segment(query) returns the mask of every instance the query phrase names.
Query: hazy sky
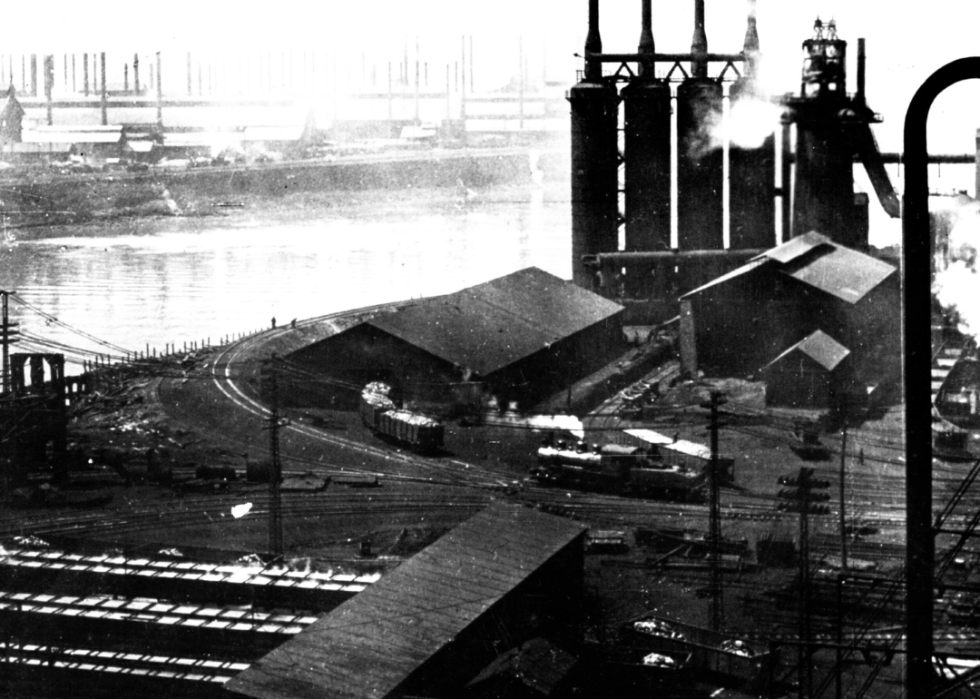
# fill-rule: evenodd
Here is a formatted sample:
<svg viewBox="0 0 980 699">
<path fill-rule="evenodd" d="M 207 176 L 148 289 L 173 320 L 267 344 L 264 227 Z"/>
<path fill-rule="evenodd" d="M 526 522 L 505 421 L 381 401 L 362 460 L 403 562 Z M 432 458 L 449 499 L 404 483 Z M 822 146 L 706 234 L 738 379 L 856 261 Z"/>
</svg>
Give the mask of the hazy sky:
<svg viewBox="0 0 980 699">
<path fill-rule="evenodd" d="M 530 73 L 571 82 L 587 26 L 587 0 L 494 0 L 485 3 L 460 0 L 320 0 L 281 0 L 271 3 L 240 3 L 182 0 L 145 4 L 108 0 L 55 0 L 43 3 L 6 3 L 3 53 L 97 51 L 141 52 L 170 51 L 312 50 L 348 54 L 355 60 L 397 60 L 418 41 L 422 55 L 433 63 L 451 62 L 459 58 L 461 35 L 473 35 L 477 69 L 485 90 L 505 82 L 517 69 L 517 36 L 522 34 Z M 836 18 L 841 36 L 849 42 L 852 91 L 857 37 L 867 38 L 869 103 L 887 119 L 877 131 L 884 150 L 898 150 L 901 145 L 901 126 L 910 97 L 928 75 L 952 59 L 980 53 L 980 3 L 973 0 L 939 0 L 909 6 L 875 0 L 757 0 L 758 25 L 769 87 L 778 93 L 799 89 L 800 42 L 808 37 L 815 17 Z M 929 143 L 933 152 L 968 152 L 973 149 L 976 130 L 980 123 L 980 84 L 957 87 L 935 103 Z M 709 49 L 735 53 L 742 47 L 747 0 L 705 0 Z M 694 0 L 653 1 L 654 34 L 658 50 L 676 52 L 690 49 Z M 600 26 L 606 51 L 634 51 L 639 33 L 640 0 L 602 0 Z"/>
</svg>

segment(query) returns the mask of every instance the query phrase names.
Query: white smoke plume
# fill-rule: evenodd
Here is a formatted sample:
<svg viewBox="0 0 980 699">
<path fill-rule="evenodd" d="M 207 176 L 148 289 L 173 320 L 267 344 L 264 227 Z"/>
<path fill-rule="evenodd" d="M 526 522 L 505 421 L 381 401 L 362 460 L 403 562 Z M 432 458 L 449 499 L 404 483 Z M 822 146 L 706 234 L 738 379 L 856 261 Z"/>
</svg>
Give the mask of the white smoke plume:
<svg viewBox="0 0 980 699">
<path fill-rule="evenodd" d="M 732 147 L 751 149 L 762 147 L 768 137 L 772 136 L 780 122 L 783 108 L 773 102 L 765 95 L 754 89 L 743 89 L 737 96 L 729 101 L 727 118 L 722 111 L 704 104 L 696 105 L 695 110 L 699 118 L 700 128 L 698 134 L 689 140 L 688 155 L 694 159 L 699 159 L 714 150 L 722 148 L 727 138 Z"/>
<path fill-rule="evenodd" d="M 760 148 L 767 138 L 773 135 L 780 122 L 782 108 L 761 96 L 754 95 L 744 95 L 731 103 L 728 124 L 729 139 L 733 146 L 749 149 Z"/>
<path fill-rule="evenodd" d="M 980 248 L 980 202 L 964 194 L 954 197 L 932 198 L 930 202 L 931 217 L 936 253 L 936 271 L 933 287 L 933 293 L 945 311 L 958 319 L 961 332 L 976 336 L 980 331 L 980 276 L 977 269 L 977 253 Z"/>
</svg>

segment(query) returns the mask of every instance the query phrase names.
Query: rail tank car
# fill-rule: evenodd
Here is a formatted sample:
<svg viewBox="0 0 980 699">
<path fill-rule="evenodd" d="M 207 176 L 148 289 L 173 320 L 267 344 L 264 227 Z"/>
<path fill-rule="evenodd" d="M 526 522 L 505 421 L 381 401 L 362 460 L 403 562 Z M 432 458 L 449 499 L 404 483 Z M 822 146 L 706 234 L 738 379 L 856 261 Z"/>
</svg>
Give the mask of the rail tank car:
<svg viewBox="0 0 980 699">
<path fill-rule="evenodd" d="M 590 444 L 583 442 L 569 445 L 563 441 L 547 441 L 538 448 L 538 464 L 530 473 L 538 482 L 547 485 L 569 485 L 617 493 L 666 497 L 685 500 L 703 500 L 704 476 L 679 464 L 667 464 L 655 453 L 647 449 L 616 444 Z"/>
</svg>

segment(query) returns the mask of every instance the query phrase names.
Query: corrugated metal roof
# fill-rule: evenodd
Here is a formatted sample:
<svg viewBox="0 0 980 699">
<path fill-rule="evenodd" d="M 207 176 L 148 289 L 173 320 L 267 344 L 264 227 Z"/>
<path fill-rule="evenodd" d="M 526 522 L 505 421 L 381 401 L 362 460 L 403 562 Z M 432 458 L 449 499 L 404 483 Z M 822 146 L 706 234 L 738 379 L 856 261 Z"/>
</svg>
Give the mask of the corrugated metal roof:
<svg viewBox="0 0 980 699">
<path fill-rule="evenodd" d="M 622 306 L 616 303 L 535 267 L 530 267 L 467 289 L 462 292 L 520 316 L 558 336 L 565 336 L 608 318 L 622 310 Z"/>
<path fill-rule="evenodd" d="M 786 350 L 768 364 L 767 368 L 779 362 L 785 357 L 798 350 L 815 361 L 828 371 L 832 371 L 850 354 L 850 350 L 822 331 L 818 329 Z"/>
<path fill-rule="evenodd" d="M 855 250 L 838 245 L 816 249 L 813 254 L 793 260 L 780 269 L 782 273 L 851 304 L 856 303 L 893 274 L 897 274 L 897 269 L 887 263 Z"/>
<path fill-rule="evenodd" d="M 837 244 L 822 234 L 811 232 L 793 239 L 754 258 L 750 262 L 691 291 L 679 298 L 687 298 L 724 283 L 766 264 L 773 264 L 779 272 L 849 303 L 856 303 L 898 270 L 894 266 L 864 253 Z"/>
<path fill-rule="evenodd" d="M 469 369 L 481 376 L 485 376 L 539 351 L 558 341 L 622 311 L 621 306 L 536 268 L 528 268 L 499 279 L 453 294 L 424 301 L 395 313 L 382 314 L 366 322 L 446 361 Z"/>
<path fill-rule="evenodd" d="M 391 693 L 425 662 L 446 646 L 527 577 L 585 532 L 584 525 L 526 508 L 497 503 L 471 518 L 386 576 L 377 585 L 342 604 L 289 641 L 259 660 L 225 687 L 235 692 L 260 699 L 281 699 L 317 697 L 381 699 Z"/>
<path fill-rule="evenodd" d="M 833 245 L 831 239 L 815 231 L 811 231 L 803 235 L 795 237 L 780 245 L 759 255 L 777 262 L 785 264 L 821 246 Z"/>
</svg>

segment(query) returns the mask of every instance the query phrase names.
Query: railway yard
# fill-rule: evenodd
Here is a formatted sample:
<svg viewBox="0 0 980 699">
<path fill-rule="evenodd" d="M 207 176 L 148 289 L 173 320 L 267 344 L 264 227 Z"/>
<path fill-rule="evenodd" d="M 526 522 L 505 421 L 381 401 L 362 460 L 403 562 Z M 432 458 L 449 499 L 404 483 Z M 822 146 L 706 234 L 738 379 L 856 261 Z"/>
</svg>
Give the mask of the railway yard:
<svg viewBox="0 0 980 699">
<path fill-rule="evenodd" d="M 339 314 L 265 331 L 230 344 L 104 370 L 102 388 L 74 408 L 69 433 L 73 452 L 85 455 L 63 485 L 39 488 L 0 518 L 4 551 L 0 611 L 13 622 L 5 651 L 22 662 L 7 679 L 25 692 L 58 692 L 31 679 L 31 663 L 60 662 L 66 677 L 98 666 L 158 679 L 161 693 L 169 692 L 178 674 L 205 695 L 325 610 L 387 573 L 447 531 L 493 502 L 518 503 L 590 526 L 585 565 L 585 640 L 599 648 L 623 648 L 618 629 L 629 620 L 651 615 L 707 628 L 716 609 L 725 633 L 768 647 L 779 661 L 772 666 L 771 691 L 795 692 L 801 681 L 822 692 L 834 683 L 836 663 L 849 695 L 885 696 L 901 682 L 902 662 L 893 659 L 903 618 L 904 490 L 900 405 L 854 420 L 846 429 L 820 433 L 820 454 L 800 450 L 793 426 L 818 414 L 765 408 L 758 385 L 743 381 L 680 381 L 677 362 L 666 357 L 640 381 L 607 395 L 581 422 L 588 443 L 613 443 L 627 430 L 657 430 L 675 442 L 708 443 L 706 400 L 717 390 L 726 395 L 718 452 L 732 461 L 733 479 L 720 487 L 719 511 L 724 553 L 712 560 L 707 542 L 710 509 L 706 501 L 641 496 L 565 483 L 544 486 L 530 477 L 542 438 L 576 439 L 559 418 L 528 419 L 498 413 L 477 424 L 446 422 L 444 450 L 425 456 L 377 438 L 352 410 L 283 409 L 279 441 L 284 479 L 281 486 L 282 559 L 269 557 L 270 488 L 245 476 L 269 458 L 269 407 L 259 399 L 258 383 L 264 360 L 298 342 L 313 328 L 345 327 L 351 314 Z M 952 533 L 967 524 L 978 509 L 977 494 L 961 487 L 973 463 L 935 461 L 935 507 L 950 534 L 937 537 L 937 559 L 946 591 L 936 604 L 937 650 L 966 663 L 975 655 L 978 599 L 967 591 L 976 581 L 977 552 Z M 810 603 L 806 635 L 815 646 L 809 677 L 796 672 L 800 633 L 799 515 L 779 509 L 779 480 L 805 466 L 831 483 L 828 516 L 809 516 Z M 93 634 L 92 615 L 107 629 L 155 629 L 153 658 L 128 654 L 132 631 L 113 633 L 110 645 L 84 651 Z M 843 544 L 848 558 L 846 584 L 838 585 Z M 712 575 L 720 575 L 720 596 L 712 601 Z M 842 463 L 845 516 L 839 516 Z"/>
</svg>

